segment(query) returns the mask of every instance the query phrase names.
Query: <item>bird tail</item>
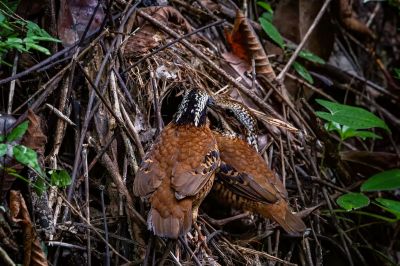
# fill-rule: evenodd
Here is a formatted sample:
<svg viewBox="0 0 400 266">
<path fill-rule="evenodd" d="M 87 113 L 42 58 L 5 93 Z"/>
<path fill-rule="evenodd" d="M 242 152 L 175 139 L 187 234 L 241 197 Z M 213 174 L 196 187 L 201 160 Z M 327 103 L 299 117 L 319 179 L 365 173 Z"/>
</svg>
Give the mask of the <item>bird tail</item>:
<svg viewBox="0 0 400 266">
<path fill-rule="evenodd" d="M 176 239 L 180 236 L 186 234 L 190 230 L 192 223 L 192 206 L 191 201 L 187 200 L 183 200 L 181 201 L 177 201 L 175 206 L 169 206 L 173 208 L 168 208 L 166 204 L 162 206 L 152 206 L 147 219 L 148 229 L 154 232 L 155 235 L 162 237 L 167 237 L 172 239 Z"/>
<path fill-rule="evenodd" d="M 294 236 L 298 236 L 302 234 L 305 230 L 306 226 L 300 217 L 292 213 L 286 203 L 283 201 L 279 204 L 263 205 L 266 207 L 262 213 L 265 216 L 272 219 L 278 223 L 287 233 Z"/>
</svg>

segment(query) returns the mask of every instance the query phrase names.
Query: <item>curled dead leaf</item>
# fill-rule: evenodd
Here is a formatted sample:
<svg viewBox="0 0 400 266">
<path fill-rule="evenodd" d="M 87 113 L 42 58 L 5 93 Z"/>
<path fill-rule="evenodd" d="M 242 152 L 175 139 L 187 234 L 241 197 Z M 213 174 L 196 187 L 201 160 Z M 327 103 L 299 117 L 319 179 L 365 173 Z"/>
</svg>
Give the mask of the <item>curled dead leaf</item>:
<svg viewBox="0 0 400 266">
<path fill-rule="evenodd" d="M 43 155 L 47 138 L 44 134 L 41 127 L 42 122 L 41 118 L 34 113 L 31 109 L 29 109 L 27 118 L 29 122 L 29 125 L 27 131 L 24 136 L 22 142 L 24 145 L 36 151 L 38 154 Z"/>
<path fill-rule="evenodd" d="M 33 227 L 27 207 L 24 199 L 22 195 L 19 191 L 11 190 L 10 193 L 10 209 L 11 217 L 12 221 L 18 224 L 22 227 L 23 232 L 24 244 L 24 259 L 23 266 L 47 266 L 48 264 L 47 259 L 41 247 L 39 239 L 36 232 Z"/>
<path fill-rule="evenodd" d="M 356 32 L 374 39 L 375 37 L 374 33 L 363 23 L 357 19 L 356 15 L 353 11 L 352 4 L 351 6 L 352 1 L 346 0 L 340 0 L 339 5 L 339 18 L 343 25 L 345 27 L 349 30 Z"/>
<path fill-rule="evenodd" d="M 90 21 L 94 13 L 93 19 L 88 29 L 86 36 L 89 36 L 98 30 L 102 23 L 105 17 L 105 14 L 101 5 L 97 0 L 60 0 L 60 6 L 58 20 L 58 35 L 62 42 L 65 47 L 71 46 L 77 42 L 82 36 L 87 26 Z"/>
<path fill-rule="evenodd" d="M 240 10 L 238 10 L 236 16 L 233 28 L 231 32 L 226 32 L 226 36 L 227 40 L 231 47 L 233 53 L 241 59 L 248 63 L 250 66 L 252 63 L 253 58 L 255 62 L 255 70 L 257 74 L 263 75 L 271 81 L 275 80 L 276 76 L 273 69 L 261 44 L 254 30 L 250 24 L 248 20 Z"/>
</svg>

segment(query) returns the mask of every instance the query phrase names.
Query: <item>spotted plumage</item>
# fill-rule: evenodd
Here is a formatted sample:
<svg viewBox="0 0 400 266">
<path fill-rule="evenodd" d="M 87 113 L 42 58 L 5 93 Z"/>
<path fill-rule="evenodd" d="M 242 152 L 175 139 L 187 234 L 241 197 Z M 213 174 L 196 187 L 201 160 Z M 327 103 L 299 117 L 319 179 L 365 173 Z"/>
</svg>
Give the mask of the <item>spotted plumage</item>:
<svg viewBox="0 0 400 266">
<path fill-rule="evenodd" d="M 214 106 L 218 109 L 225 111 L 228 116 L 231 116 L 240 123 L 241 128 L 243 128 L 244 134 L 248 143 L 254 147 L 258 152 L 257 137 L 258 128 L 257 125 L 257 121 L 254 117 L 251 112 L 247 107 L 240 103 L 236 101 L 223 98 L 218 98 L 215 102 Z"/>
<path fill-rule="evenodd" d="M 205 92 L 198 90 L 191 90 L 185 94 L 173 121 L 165 127 L 147 154 L 134 180 L 134 194 L 148 200 L 151 206 L 147 221 L 149 230 L 153 231 L 156 235 L 175 239 L 189 231 L 192 225 L 196 220 L 199 205 L 212 187 L 214 179 L 214 172 L 220 165 L 219 151 L 214 137 L 206 122 L 206 109 L 208 96 Z"/>
<path fill-rule="evenodd" d="M 281 181 L 267 166 L 264 160 L 257 152 L 255 148 L 257 144 L 252 141 L 256 135 L 254 131 L 256 123 L 250 112 L 239 103 L 235 102 L 231 103 L 229 101 L 224 103 L 224 108 L 232 111 L 235 117 L 245 128 L 247 142 L 234 134 L 226 134 L 214 131 L 214 135 L 216 139 L 220 153 L 221 161 L 221 165 L 216 176 L 213 189 L 215 195 L 221 200 L 231 205 L 236 208 L 252 211 L 260 214 L 277 222 L 282 226 L 284 230 L 291 234 L 296 235 L 305 230 L 305 226 L 302 220 L 298 217 L 291 213 L 290 209 L 287 203 L 287 192 Z"/>
</svg>

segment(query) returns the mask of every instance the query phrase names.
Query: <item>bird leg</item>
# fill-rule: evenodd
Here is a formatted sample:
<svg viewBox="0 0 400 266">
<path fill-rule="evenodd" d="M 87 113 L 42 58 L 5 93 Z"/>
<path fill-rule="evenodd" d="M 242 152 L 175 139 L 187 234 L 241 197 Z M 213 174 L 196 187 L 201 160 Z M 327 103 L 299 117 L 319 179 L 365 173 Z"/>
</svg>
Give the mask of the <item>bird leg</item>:
<svg viewBox="0 0 400 266">
<path fill-rule="evenodd" d="M 196 246 L 196 248 L 194 252 L 194 254 L 198 251 L 201 246 L 203 246 L 207 254 L 211 255 L 212 253 L 211 251 L 208 247 L 206 238 L 207 237 L 202 234 L 200 226 L 196 223 L 198 222 L 194 222 L 193 225 L 198 234 L 198 238 L 199 242 Z"/>
</svg>

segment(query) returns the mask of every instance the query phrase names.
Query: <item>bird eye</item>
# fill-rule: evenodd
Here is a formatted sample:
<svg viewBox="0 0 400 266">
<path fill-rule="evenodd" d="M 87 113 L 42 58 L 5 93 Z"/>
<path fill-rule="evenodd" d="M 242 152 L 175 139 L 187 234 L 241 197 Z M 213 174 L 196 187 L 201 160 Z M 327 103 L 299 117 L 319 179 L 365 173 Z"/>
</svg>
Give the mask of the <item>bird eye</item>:
<svg viewBox="0 0 400 266">
<path fill-rule="evenodd" d="M 234 112 L 230 109 L 227 109 L 226 112 L 228 116 L 234 116 Z"/>
</svg>

